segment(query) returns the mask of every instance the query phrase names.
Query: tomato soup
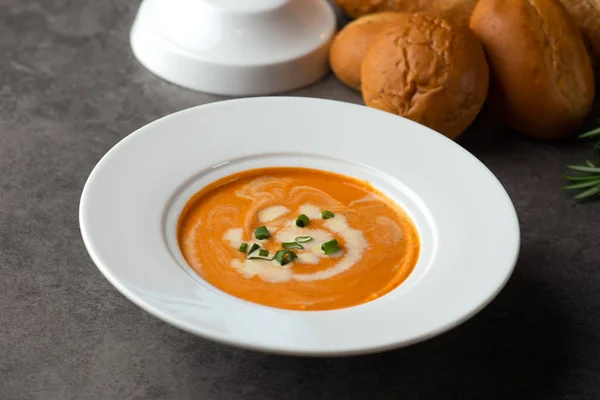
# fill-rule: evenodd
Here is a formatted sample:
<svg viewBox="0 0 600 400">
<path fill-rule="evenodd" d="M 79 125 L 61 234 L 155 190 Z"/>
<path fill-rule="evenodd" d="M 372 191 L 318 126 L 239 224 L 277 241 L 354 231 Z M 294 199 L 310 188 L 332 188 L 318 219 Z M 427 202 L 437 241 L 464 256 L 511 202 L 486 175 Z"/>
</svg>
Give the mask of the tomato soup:
<svg viewBox="0 0 600 400">
<path fill-rule="evenodd" d="M 297 310 L 330 310 L 358 305 L 382 296 L 400 285 L 414 269 L 420 250 L 418 234 L 412 222 L 400 207 L 366 182 L 350 177 L 313 169 L 283 167 L 250 170 L 234 174 L 214 182 L 192 197 L 185 207 L 179 220 L 178 239 L 181 250 L 189 265 L 206 281 L 230 295 L 267 306 Z"/>
</svg>

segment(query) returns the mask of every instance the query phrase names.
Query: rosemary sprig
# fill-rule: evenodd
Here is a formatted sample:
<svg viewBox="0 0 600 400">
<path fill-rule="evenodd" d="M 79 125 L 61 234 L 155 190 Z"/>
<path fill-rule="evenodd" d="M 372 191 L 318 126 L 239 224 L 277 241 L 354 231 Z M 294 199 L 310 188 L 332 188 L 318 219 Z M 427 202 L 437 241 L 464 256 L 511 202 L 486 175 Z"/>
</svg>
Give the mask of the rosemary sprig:
<svg viewBox="0 0 600 400">
<path fill-rule="evenodd" d="M 582 190 L 572 198 L 576 200 L 587 200 L 600 195 L 600 167 L 596 166 L 592 161 L 587 160 L 584 165 L 567 165 L 566 167 L 571 170 L 579 172 L 581 174 L 574 176 L 565 175 L 563 178 L 571 183 L 561 188 L 565 190 Z M 598 127 L 580 135 L 579 138 L 587 139 L 590 138 L 598 138 L 597 142 L 593 145 L 593 150 L 600 149 L 600 127 Z M 600 124 L 600 119 L 597 119 L 598 124 Z"/>
</svg>

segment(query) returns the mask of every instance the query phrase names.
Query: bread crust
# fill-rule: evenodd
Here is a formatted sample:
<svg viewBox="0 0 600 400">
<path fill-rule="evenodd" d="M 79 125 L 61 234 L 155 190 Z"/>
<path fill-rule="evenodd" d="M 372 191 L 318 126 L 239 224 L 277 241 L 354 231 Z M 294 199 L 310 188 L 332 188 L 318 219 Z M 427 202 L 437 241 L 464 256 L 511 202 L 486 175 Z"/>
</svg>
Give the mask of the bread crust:
<svg viewBox="0 0 600 400">
<path fill-rule="evenodd" d="M 596 78 L 600 76 L 600 0 L 560 0 L 570 14 L 581 31 L 585 42 L 588 48 Z"/>
<path fill-rule="evenodd" d="M 555 0 L 481 0 L 477 5 L 471 18 L 470 27 L 480 40 L 487 55 L 491 67 L 490 105 L 510 126 L 532 137 L 551 139 L 569 135 L 577 128 L 591 109 L 594 97 L 594 81 L 590 60 L 580 32 L 565 8 Z"/>
<path fill-rule="evenodd" d="M 386 31 L 368 50 L 362 65 L 362 86 L 363 98 L 367 106 L 379 109 L 403 116 L 429 127 L 453 139 L 459 136 L 473 121 L 485 102 L 489 80 L 489 71 L 483 50 L 477 40 L 468 29 L 456 25 L 436 15 L 418 14 L 405 14 L 403 21 L 399 21 L 396 28 Z"/>
<path fill-rule="evenodd" d="M 361 65 L 368 48 L 382 32 L 392 27 L 394 22 L 402 18 L 402 14 L 393 12 L 382 12 L 361 17 L 351 22 L 347 25 L 337 34 L 333 40 L 329 54 L 330 64 L 333 71 L 338 78 L 344 83 L 357 91 L 361 91 Z"/>
<path fill-rule="evenodd" d="M 345 14 L 353 18 L 357 18 L 369 14 L 380 12 L 388 11 L 408 13 L 418 13 L 422 12 L 431 13 L 435 13 L 458 24 L 468 25 L 469 18 L 477 0 L 336 0 L 337 4 Z"/>
</svg>

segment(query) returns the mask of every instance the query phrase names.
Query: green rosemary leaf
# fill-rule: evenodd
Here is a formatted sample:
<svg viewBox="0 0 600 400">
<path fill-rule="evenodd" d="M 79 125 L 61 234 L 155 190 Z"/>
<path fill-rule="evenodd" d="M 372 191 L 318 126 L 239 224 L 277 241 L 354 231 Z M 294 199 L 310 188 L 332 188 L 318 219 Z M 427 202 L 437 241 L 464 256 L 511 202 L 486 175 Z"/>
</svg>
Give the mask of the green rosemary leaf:
<svg viewBox="0 0 600 400">
<path fill-rule="evenodd" d="M 596 179 L 579 183 L 571 184 L 572 185 L 563 186 L 562 189 L 567 190 L 579 189 L 584 188 L 600 185 L 600 177 L 595 177 Z"/>
<path fill-rule="evenodd" d="M 576 165 L 567 165 L 567 168 L 573 170 L 583 172 L 587 172 L 600 173 L 600 169 L 599 167 L 595 167 Z"/>
<path fill-rule="evenodd" d="M 563 190 L 573 190 L 584 189 L 573 197 L 576 200 L 583 200 L 592 197 L 600 197 L 600 168 L 593 162 L 587 159 L 583 165 L 567 165 L 566 168 L 573 171 L 583 172 L 577 176 L 564 175 L 563 178 L 570 183 L 562 187 Z M 600 126 L 588 131 L 578 136 L 581 138 L 600 138 Z M 600 140 L 596 140 L 592 150 L 595 151 L 600 149 Z M 595 120 L 600 125 L 600 117 Z"/>
<path fill-rule="evenodd" d="M 580 193 L 572 198 L 576 200 L 582 200 L 590 197 L 599 193 L 600 193 L 600 185 L 599 185 Z"/>
<path fill-rule="evenodd" d="M 575 182 L 586 181 L 600 179 L 600 175 L 590 175 L 574 176 L 570 176 L 564 175 L 563 178 L 568 181 Z"/>
<path fill-rule="evenodd" d="M 600 136 L 600 127 L 594 129 L 579 135 L 578 137 L 581 138 L 588 138 L 593 137 Z"/>
</svg>

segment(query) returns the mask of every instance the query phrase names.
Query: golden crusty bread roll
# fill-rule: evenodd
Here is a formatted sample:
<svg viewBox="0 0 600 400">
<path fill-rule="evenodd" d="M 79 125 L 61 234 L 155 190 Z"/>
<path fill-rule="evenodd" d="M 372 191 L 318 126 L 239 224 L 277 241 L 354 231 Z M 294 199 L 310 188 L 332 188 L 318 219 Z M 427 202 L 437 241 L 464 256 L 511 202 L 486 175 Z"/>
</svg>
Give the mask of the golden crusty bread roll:
<svg viewBox="0 0 600 400">
<path fill-rule="evenodd" d="M 595 70 L 596 77 L 600 77 L 600 0 L 560 0 L 570 14 L 573 18 L 576 24 L 582 32 L 590 53 L 592 65 Z"/>
<path fill-rule="evenodd" d="M 490 106 L 512 127 L 533 137 L 551 139 L 568 135 L 578 126 L 591 109 L 594 96 L 594 79 L 589 57 L 580 32 L 564 7 L 555 0 L 480 0 L 472 15 L 470 26 L 481 41 L 486 52 L 491 69 Z"/>
<path fill-rule="evenodd" d="M 337 4 L 345 14 L 353 18 L 357 18 L 364 15 L 380 12 L 392 11 L 392 12 L 415 13 L 425 12 L 438 14 L 447 19 L 451 19 L 454 23 L 468 25 L 468 20 L 477 0 L 336 0 Z"/>
<path fill-rule="evenodd" d="M 378 36 L 385 30 L 393 26 L 393 22 L 399 20 L 403 15 L 399 13 L 389 12 L 384 12 L 364 16 L 351 22 L 342 29 L 335 37 L 332 43 L 329 54 L 331 67 L 336 76 L 345 84 L 359 91 L 361 86 L 361 66 L 363 58 L 368 48 Z"/>
<path fill-rule="evenodd" d="M 429 127 L 453 139 L 459 136 L 475 118 L 485 101 L 488 89 L 489 73 L 484 53 L 478 41 L 466 27 L 457 26 L 438 16 L 423 14 L 405 14 L 403 20 L 396 22 L 397 27 L 382 34 L 371 46 L 365 56 L 362 67 L 362 88 L 363 98 L 367 106 L 379 109 L 403 116 Z"/>
</svg>

